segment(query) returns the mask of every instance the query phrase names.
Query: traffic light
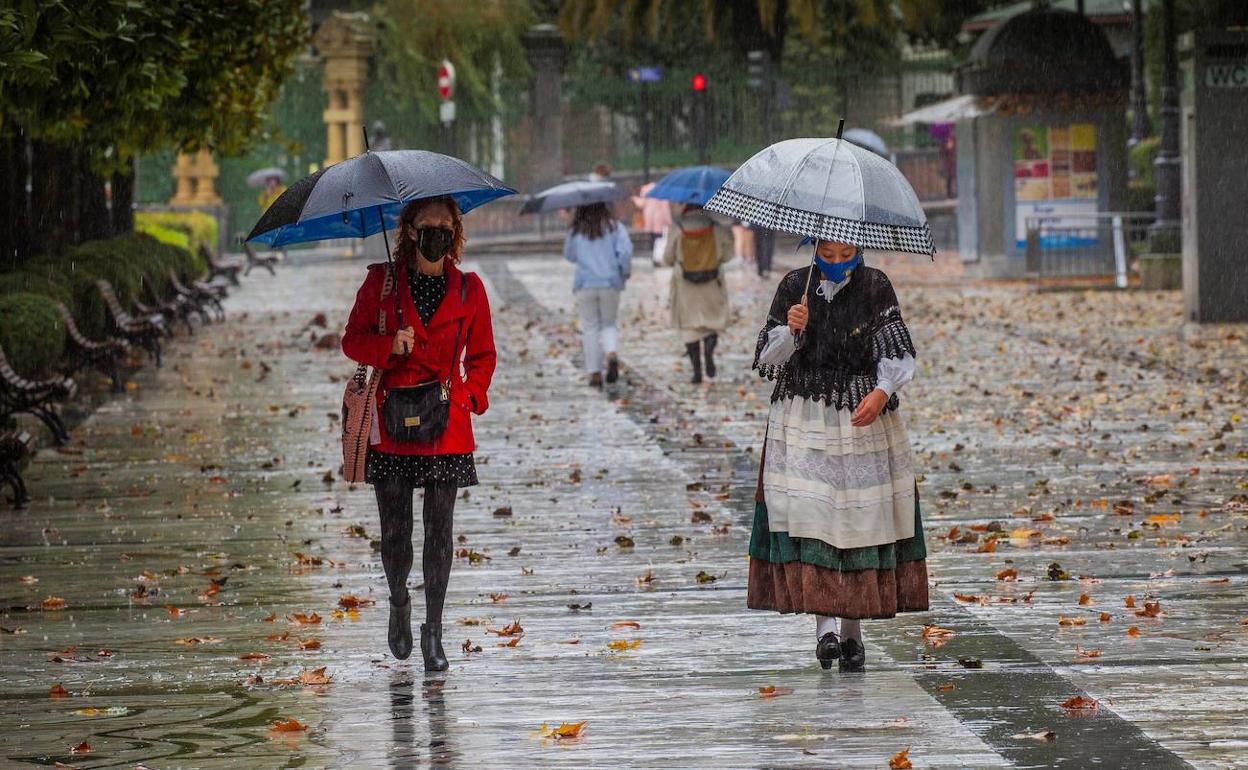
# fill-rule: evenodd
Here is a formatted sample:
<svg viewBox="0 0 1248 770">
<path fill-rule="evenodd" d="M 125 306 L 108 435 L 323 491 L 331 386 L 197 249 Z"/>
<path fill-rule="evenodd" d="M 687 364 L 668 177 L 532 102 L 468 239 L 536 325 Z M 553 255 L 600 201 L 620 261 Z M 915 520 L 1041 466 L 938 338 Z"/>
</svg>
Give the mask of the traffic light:
<svg viewBox="0 0 1248 770">
<path fill-rule="evenodd" d="M 691 79 L 691 85 L 693 93 L 693 130 L 698 159 L 699 163 L 705 164 L 709 162 L 708 146 L 709 147 L 707 102 L 707 79 L 703 73 L 694 73 Z"/>
</svg>

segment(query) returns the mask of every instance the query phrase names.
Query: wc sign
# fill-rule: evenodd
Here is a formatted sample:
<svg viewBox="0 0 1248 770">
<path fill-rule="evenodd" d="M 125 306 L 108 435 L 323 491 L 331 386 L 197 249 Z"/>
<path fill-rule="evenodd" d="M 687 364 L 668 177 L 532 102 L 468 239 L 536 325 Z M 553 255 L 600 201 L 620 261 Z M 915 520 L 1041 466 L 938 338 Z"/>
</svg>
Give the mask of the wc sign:
<svg viewBox="0 0 1248 770">
<path fill-rule="evenodd" d="M 1206 66 L 1206 86 L 1213 88 L 1236 88 L 1243 89 L 1248 88 L 1248 61 L 1211 63 Z"/>
</svg>

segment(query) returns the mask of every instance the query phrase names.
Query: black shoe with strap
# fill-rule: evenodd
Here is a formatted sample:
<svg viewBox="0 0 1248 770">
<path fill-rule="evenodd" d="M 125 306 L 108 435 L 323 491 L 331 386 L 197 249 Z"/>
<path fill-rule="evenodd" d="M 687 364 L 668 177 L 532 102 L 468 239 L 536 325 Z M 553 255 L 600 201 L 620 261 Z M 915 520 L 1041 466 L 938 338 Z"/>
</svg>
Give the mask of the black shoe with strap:
<svg viewBox="0 0 1248 770">
<path fill-rule="evenodd" d="M 442 624 L 423 623 L 421 627 L 421 645 L 425 671 L 430 672 L 446 671 L 450 666 L 442 646 Z"/>
<path fill-rule="evenodd" d="M 403 604 L 399 605 L 395 604 L 392 597 L 390 601 L 390 608 L 388 634 L 389 647 L 393 655 L 399 660 L 408 659 L 413 649 L 413 640 L 410 621 L 411 609 L 411 598 L 409 592 Z"/>
<path fill-rule="evenodd" d="M 607 384 L 613 384 L 617 382 L 619 377 L 619 368 L 618 357 L 614 354 L 608 355 L 607 370 L 605 380 Z"/>
<path fill-rule="evenodd" d="M 865 649 L 862 643 L 853 638 L 846 638 L 841 643 L 841 656 L 838 664 L 839 672 L 844 673 L 861 672 L 865 671 Z"/>
<path fill-rule="evenodd" d="M 842 656 L 842 645 L 841 641 L 835 632 L 827 632 L 819 638 L 816 650 L 816 656 L 823 670 L 829 670 Z"/>
</svg>

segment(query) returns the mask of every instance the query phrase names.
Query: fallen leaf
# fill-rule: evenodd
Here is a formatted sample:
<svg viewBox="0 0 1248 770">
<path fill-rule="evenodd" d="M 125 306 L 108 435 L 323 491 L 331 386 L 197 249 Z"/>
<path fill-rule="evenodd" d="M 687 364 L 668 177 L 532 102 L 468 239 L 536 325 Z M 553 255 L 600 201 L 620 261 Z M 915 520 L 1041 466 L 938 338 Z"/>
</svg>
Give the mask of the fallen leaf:
<svg viewBox="0 0 1248 770">
<path fill-rule="evenodd" d="M 1078 626 L 1082 626 L 1086 624 L 1086 618 L 1082 617 L 1073 617 L 1059 616 L 1058 622 L 1060 626 L 1067 627 Z"/>
<path fill-rule="evenodd" d="M 1013 568 L 1007 568 L 997 573 L 995 578 L 999 581 L 1013 581 L 1017 579 L 1018 575 L 1017 571 Z"/>
<path fill-rule="evenodd" d="M 618 639 L 620 640 L 612 640 L 608 642 L 607 647 L 612 650 L 617 651 L 621 651 L 639 648 L 643 641 L 639 639 L 629 640 Z"/>
<path fill-rule="evenodd" d="M 201 644 L 216 644 L 224 641 L 219 638 L 209 636 L 207 637 L 186 637 L 173 640 L 176 644 L 189 646 Z"/>
<path fill-rule="evenodd" d="M 1112 618 L 1111 613 L 1104 612 L 1099 613 L 1099 621 L 1103 623 L 1109 622 Z"/>
<path fill-rule="evenodd" d="M 1143 609 L 1140 609 L 1135 612 L 1136 615 L 1141 617 L 1152 618 L 1158 617 L 1161 613 L 1161 605 L 1160 601 L 1154 602 L 1145 601 Z"/>
<path fill-rule="evenodd" d="M 758 695 L 762 698 L 774 698 L 793 693 L 793 688 L 783 687 L 777 687 L 773 685 L 758 687 Z"/>
<path fill-rule="evenodd" d="M 461 646 L 464 653 L 478 653 L 482 652 L 482 647 L 479 645 L 473 645 L 470 639 L 466 639 L 464 643 Z"/>
<path fill-rule="evenodd" d="M 254 652 L 249 653 L 245 653 L 239 656 L 239 660 L 249 661 L 256 660 L 266 660 L 271 658 L 269 654 Z"/>
<path fill-rule="evenodd" d="M 1130 608 L 1136 608 L 1136 601 L 1133 595 L 1126 596 L 1124 601 L 1125 607 Z"/>
<path fill-rule="evenodd" d="M 906 747 L 898 752 L 889 759 L 889 766 L 890 770 L 908 770 L 914 767 L 908 756 L 910 747 Z"/>
<path fill-rule="evenodd" d="M 308 728 L 293 718 L 273 720 L 270 724 L 270 731 L 282 733 L 285 732 L 299 732 L 306 731 Z"/>
<path fill-rule="evenodd" d="M 489 595 L 493 603 L 500 603 L 505 602 L 508 598 L 508 594 L 504 593 L 490 593 Z"/>
<path fill-rule="evenodd" d="M 1092 712 L 1098 710 L 1099 704 L 1095 699 L 1082 696 L 1074 696 L 1060 704 L 1062 708 L 1070 712 Z"/>
<path fill-rule="evenodd" d="M 502 647 L 510 647 L 514 648 L 518 645 L 522 637 L 520 636 L 516 636 L 509 639 L 509 641 L 498 644 L 497 646 Z"/>
<path fill-rule="evenodd" d="M 66 600 L 60 597 L 53 596 L 49 596 L 42 601 L 41 604 L 42 609 L 51 611 L 63 609 L 66 605 Z"/>
<path fill-rule="evenodd" d="M 314 612 L 309 614 L 299 613 L 287 616 L 288 621 L 296 625 L 313 625 L 321 623 L 322 619 L 319 614 Z"/>
<path fill-rule="evenodd" d="M 1090 658 L 1096 658 L 1101 656 L 1101 649 L 1085 649 L 1081 647 L 1076 647 L 1076 654 L 1081 657 Z"/>
<path fill-rule="evenodd" d="M 515 620 L 500 630 L 487 629 L 487 633 L 492 633 L 502 637 L 517 637 L 523 635 L 524 631 L 518 620 Z"/>
<path fill-rule="evenodd" d="M 1130 637 L 1140 637 L 1141 633 L 1137 626 L 1132 625 L 1127 629 L 1126 634 Z"/>
<path fill-rule="evenodd" d="M 325 674 L 326 667 L 322 667 L 314 670 L 302 670 L 299 675 L 299 680 L 302 684 L 311 686 L 326 685 L 332 683 L 332 677 Z"/>
<path fill-rule="evenodd" d="M 1015 734 L 1010 737 L 1014 739 L 1045 741 L 1053 741 L 1056 737 L 1056 733 L 1052 731 L 1043 731 L 1039 732 L 1026 734 Z"/>
<path fill-rule="evenodd" d="M 636 621 L 628 620 L 626 621 L 619 621 L 611 624 L 609 628 L 611 630 L 616 630 L 631 629 L 635 630 L 641 628 L 641 624 Z"/>
<path fill-rule="evenodd" d="M 129 709 L 125 707 L 109 707 L 105 708 L 93 707 L 87 707 L 72 711 L 75 715 L 87 717 L 116 716 L 123 716 L 129 713 Z"/>
<path fill-rule="evenodd" d="M 61 683 L 57 683 L 50 688 L 49 693 L 49 698 L 60 698 L 69 697 L 70 695 L 69 691 L 65 689 Z"/>
<path fill-rule="evenodd" d="M 338 606 L 345 610 L 353 610 L 361 607 L 370 606 L 375 604 L 374 600 L 361 598 L 354 595 L 349 594 L 341 597 L 338 601 Z"/>
<path fill-rule="evenodd" d="M 1088 593 L 1084 593 L 1079 596 L 1078 604 L 1081 606 L 1088 606 L 1094 603 L 1092 599 Z"/>
<path fill-rule="evenodd" d="M 547 724 L 543 723 L 539 729 L 539 736 L 543 738 L 550 738 L 558 740 L 569 740 L 578 739 L 588 722 L 586 721 L 575 723 L 561 723 L 557 728 L 550 728 Z"/>
<path fill-rule="evenodd" d="M 69 749 L 70 753 L 77 755 L 91 753 L 92 749 L 89 743 L 85 741 Z"/>
<path fill-rule="evenodd" d="M 19 582 L 27 584 L 31 584 L 39 582 L 39 578 L 33 575 L 27 575 L 19 577 Z"/>
</svg>

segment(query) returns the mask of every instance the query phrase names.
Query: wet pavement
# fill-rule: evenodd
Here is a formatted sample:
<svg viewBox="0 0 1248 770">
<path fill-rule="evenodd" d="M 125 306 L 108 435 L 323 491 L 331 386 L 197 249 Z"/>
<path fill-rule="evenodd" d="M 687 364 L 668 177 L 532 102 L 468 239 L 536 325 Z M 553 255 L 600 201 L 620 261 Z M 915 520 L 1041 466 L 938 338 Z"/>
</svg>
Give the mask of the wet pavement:
<svg viewBox="0 0 1248 770">
<path fill-rule="evenodd" d="M 919 466 L 933 586 L 932 612 L 865 624 L 870 670 L 859 677 L 820 672 L 813 659 L 813 620 L 746 611 L 743 593 L 755 462 L 770 390 L 747 370 L 773 285 L 738 270 L 728 275 L 738 319 L 722 340 L 721 378 L 707 387 L 689 386 L 664 310 L 668 273 L 639 263 L 622 305 L 624 381 L 605 395 L 582 385 L 568 265 L 555 258 L 482 258 L 472 264 L 490 283 L 500 357 L 490 412 L 477 422 L 480 486 L 465 491 L 456 511 L 457 550 L 445 634 L 452 671 L 427 677 L 416 661 L 394 662 L 385 648 L 385 583 L 372 541 L 378 530 L 371 490 L 342 483 L 335 416 L 348 366 L 333 339 L 362 276 L 362 262 L 288 263 L 276 279 L 253 276 L 229 302 L 230 320 L 172 344 L 164 369 L 137 372 L 132 390 L 103 404 L 76 432 L 70 449 L 43 451 L 26 476 L 36 500 L 27 512 L 6 515 L 0 542 L 0 766 L 188 768 L 486 766 L 883 767 L 906 746 L 915 767 L 1248 767 L 1248 601 L 1248 443 L 1245 436 L 1248 329 L 1184 325 L 1177 293 L 1032 293 L 1025 287 L 962 284 L 948 265 L 888 262 L 920 353 L 919 375 L 901 396 Z M 583 722 L 579 738 L 544 737 L 542 728 Z M 1097 700 L 1096 710 L 1061 707 L 1076 695 Z M 271 729 L 290 718 L 306 730 Z"/>
</svg>

